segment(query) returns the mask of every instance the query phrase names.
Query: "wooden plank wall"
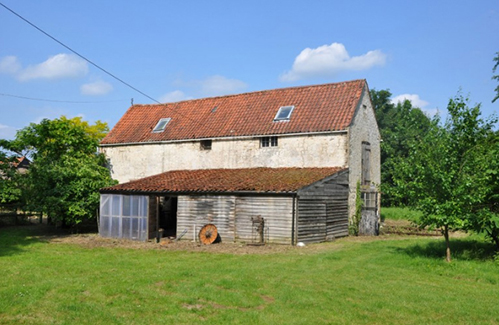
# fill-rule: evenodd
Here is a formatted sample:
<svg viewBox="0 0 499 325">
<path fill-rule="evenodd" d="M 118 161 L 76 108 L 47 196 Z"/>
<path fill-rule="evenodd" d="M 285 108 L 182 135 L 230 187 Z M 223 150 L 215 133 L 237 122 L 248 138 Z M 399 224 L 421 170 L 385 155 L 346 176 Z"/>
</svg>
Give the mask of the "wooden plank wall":
<svg viewBox="0 0 499 325">
<path fill-rule="evenodd" d="M 264 232 L 265 240 L 274 243 L 291 244 L 292 235 L 293 211 L 293 197 L 259 196 L 242 196 L 237 198 L 236 203 L 236 239 L 240 241 L 250 242 L 257 241 L 259 237 L 257 236 L 256 232 L 252 233 L 252 217 L 260 216 L 264 218 L 265 225 Z"/>
<path fill-rule="evenodd" d="M 348 235 L 348 196 L 349 192 L 348 183 L 348 172 L 344 171 L 325 180 L 303 189 L 298 192 L 297 240 L 299 242 L 309 243 L 312 242 L 321 242 Z"/>
<path fill-rule="evenodd" d="M 340 237 L 348 236 L 348 194 L 345 199 L 341 200 L 336 198 L 329 200 L 326 204 L 327 221 L 326 236 L 327 241 L 333 240 Z"/>
<path fill-rule="evenodd" d="M 235 196 L 230 196 L 201 195 L 199 196 L 178 196 L 177 224 L 177 234 L 181 233 L 187 228 L 187 232 L 182 239 L 198 240 L 197 236 L 201 228 L 207 224 L 214 224 L 217 228 L 222 241 L 235 241 Z"/>
<path fill-rule="evenodd" d="M 211 223 L 216 226 L 220 234 L 222 241 L 232 241 L 253 242 L 253 238 L 251 218 L 259 215 L 265 219 L 265 238 L 268 242 L 291 244 L 293 201 L 292 197 L 258 196 L 227 196 L 206 195 L 202 196 L 179 196 L 178 200 L 177 221 L 177 235 L 188 229 L 183 239 L 196 240 L 200 229 L 206 224 Z"/>
<path fill-rule="evenodd" d="M 299 216 L 297 230 L 297 234 L 298 242 L 310 243 L 311 242 L 322 242 L 326 240 L 326 203 L 314 196 L 312 197 L 300 197 L 298 201 L 298 210 Z"/>
<path fill-rule="evenodd" d="M 156 238 L 158 229 L 157 224 L 158 220 L 157 219 L 157 208 L 158 210 L 157 201 L 157 197 L 151 195 L 150 197 L 149 195 L 148 218 L 148 238 L 151 239 Z"/>
</svg>

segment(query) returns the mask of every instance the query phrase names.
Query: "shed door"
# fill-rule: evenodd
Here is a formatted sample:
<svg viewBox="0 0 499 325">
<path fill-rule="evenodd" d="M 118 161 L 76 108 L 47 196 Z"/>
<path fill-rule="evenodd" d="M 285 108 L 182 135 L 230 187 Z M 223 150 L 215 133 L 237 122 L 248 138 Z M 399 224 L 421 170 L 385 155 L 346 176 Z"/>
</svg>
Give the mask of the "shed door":
<svg viewBox="0 0 499 325">
<path fill-rule="evenodd" d="M 297 238 L 298 242 L 322 242 L 326 240 L 326 203 L 312 199 L 300 199 L 298 202 Z"/>
</svg>

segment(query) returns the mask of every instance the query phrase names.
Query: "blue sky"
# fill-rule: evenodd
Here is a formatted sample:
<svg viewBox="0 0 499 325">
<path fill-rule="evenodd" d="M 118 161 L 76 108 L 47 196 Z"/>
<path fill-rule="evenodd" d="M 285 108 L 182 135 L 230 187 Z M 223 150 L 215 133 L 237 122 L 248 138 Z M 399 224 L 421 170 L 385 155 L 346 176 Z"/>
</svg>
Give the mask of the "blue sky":
<svg viewBox="0 0 499 325">
<path fill-rule="evenodd" d="M 449 98 L 454 97 L 460 89 L 470 97 L 472 104 L 482 103 L 483 116 L 499 112 L 499 102 L 491 103 L 497 83 L 491 80 L 494 54 L 499 51 L 499 1 L 267 1 L 130 1 L 100 0 L 70 1 L 0 0 L 0 2 L 82 55 L 157 101 L 164 102 L 294 86 L 366 79 L 371 89 L 390 89 L 394 99 L 404 96 L 430 114 L 438 110 L 444 117 Z M 153 101 L 131 89 L 80 58 L 0 6 L 0 138 L 14 138 L 16 130 L 45 118 L 82 116 L 87 121 L 105 120 L 112 128 L 132 102 L 145 104 Z"/>
</svg>

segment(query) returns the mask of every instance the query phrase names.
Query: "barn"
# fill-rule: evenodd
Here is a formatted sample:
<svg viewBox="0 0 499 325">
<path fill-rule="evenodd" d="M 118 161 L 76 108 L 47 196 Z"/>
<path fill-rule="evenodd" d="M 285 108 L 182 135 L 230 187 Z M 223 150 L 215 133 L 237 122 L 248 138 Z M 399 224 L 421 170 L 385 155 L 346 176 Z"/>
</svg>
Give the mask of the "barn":
<svg viewBox="0 0 499 325">
<path fill-rule="evenodd" d="M 145 240 L 156 237 L 159 232 L 164 236 L 181 237 L 190 240 L 198 240 L 198 232 L 207 224 L 215 225 L 222 242 L 273 243 L 288 244 L 321 242 L 348 235 L 348 169 L 342 168 L 244 168 L 237 169 L 181 170 L 168 172 L 102 189 L 101 194 L 100 236 Z"/>
<path fill-rule="evenodd" d="M 380 196 L 378 189 L 380 182 L 380 136 L 366 80 L 354 80 L 344 82 L 267 90 L 223 96 L 189 100 L 172 103 L 131 106 L 100 144 L 99 151 L 106 156 L 111 174 L 121 184 L 101 190 L 100 232 L 102 236 L 146 240 L 153 238 L 162 231 L 164 235 L 193 240 L 204 225 L 211 224 L 215 225 L 223 241 L 253 241 L 255 227 L 264 231 L 262 240 L 279 243 L 318 242 L 347 235 L 349 225 L 356 226 L 356 202 L 360 194 L 372 207 L 362 215 L 359 230 L 364 235 L 376 234 L 378 229 Z"/>
</svg>

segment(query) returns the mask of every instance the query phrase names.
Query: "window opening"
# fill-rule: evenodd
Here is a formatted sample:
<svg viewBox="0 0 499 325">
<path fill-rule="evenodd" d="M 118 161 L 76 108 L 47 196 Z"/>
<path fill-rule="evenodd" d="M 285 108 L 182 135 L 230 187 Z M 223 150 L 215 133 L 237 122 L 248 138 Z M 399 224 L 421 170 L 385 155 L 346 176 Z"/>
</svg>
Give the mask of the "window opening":
<svg viewBox="0 0 499 325">
<path fill-rule="evenodd" d="M 158 122 L 156 126 L 155 127 L 152 132 L 155 133 L 160 133 L 164 131 L 168 123 L 170 122 L 171 118 L 161 118 Z"/>
<path fill-rule="evenodd" d="M 371 152 L 370 143 L 366 142 L 362 142 L 361 163 L 361 185 L 370 185 L 371 180 L 370 169 L 370 164 Z"/>
<path fill-rule="evenodd" d="M 278 146 L 278 142 L 277 137 L 273 136 L 274 137 L 262 137 L 261 140 L 261 147 L 274 147 Z"/>
<path fill-rule="evenodd" d="M 283 106 L 281 107 L 280 107 L 274 119 L 274 121 L 288 121 L 294 109 L 294 106 Z"/>
<path fill-rule="evenodd" d="M 201 149 L 204 150 L 211 150 L 212 148 L 212 140 L 201 140 L 200 145 L 201 145 Z"/>
<path fill-rule="evenodd" d="M 363 201 L 363 209 L 377 209 L 377 194 L 379 194 L 375 191 L 364 191 L 360 193 Z"/>
</svg>

